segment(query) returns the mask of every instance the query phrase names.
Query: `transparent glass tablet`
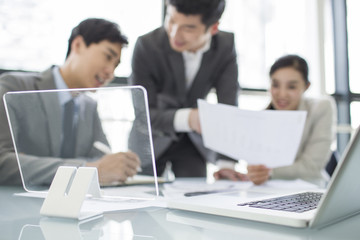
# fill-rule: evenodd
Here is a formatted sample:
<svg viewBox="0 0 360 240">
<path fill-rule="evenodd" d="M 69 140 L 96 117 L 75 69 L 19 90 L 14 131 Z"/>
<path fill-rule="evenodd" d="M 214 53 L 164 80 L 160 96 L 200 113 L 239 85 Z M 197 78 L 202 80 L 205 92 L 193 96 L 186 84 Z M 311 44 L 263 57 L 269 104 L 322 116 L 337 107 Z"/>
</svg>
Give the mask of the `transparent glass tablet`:
<svg viewBox="0 0 360 240">
<path fill-rule="evenodd" d="M 137 86 L 129 87 L 111 87 L 92 89 L 80 89 L 10 92 L 4 95 L 4 101 L 14 147 L 13 151 L 19 166 L 24 188 L 28 191 L 47 191 L 59 166 L 83 166 L 87 163 L 95 162 L 106 157 L 113 163 L 110 168 L 120 170 L 99 178 L 104 196 L 132 198 L 150 198 L 158 195 L 158 189 L 153 150 L 147 97 L 145 89 Z M 112 174 L 120 175 L 124 172 L 120 166 L 123 162 L 130 163 L 120 159 L 130 156 L 123 153 L 133 152 L 140 158 L 141 164 L 137 169 L 137 174 L 122 181 L 111 181 Z M 71 151 L 64 147 L 68 141 L 69 130 L 64 130 L 69 123 L 65 118 L 66 113 L 65 106 L 68 99 L 74 99 L 74 106 L 72 110 L 74 114 L 70 123 L 72 139 Z M 104 165 L 98 169 L 100 175 L 106 167 Z"/>
</svg>

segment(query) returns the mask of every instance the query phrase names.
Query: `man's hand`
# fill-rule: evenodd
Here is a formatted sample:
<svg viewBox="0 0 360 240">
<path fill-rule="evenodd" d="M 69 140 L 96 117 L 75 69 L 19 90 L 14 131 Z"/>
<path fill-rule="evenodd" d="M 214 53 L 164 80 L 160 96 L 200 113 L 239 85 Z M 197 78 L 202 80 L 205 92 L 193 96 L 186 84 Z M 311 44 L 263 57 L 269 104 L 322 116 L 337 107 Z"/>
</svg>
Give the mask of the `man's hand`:
<svg viewBox="0 0 360 240">
<path fill-rule="evenodd" d="M 263 165 L 250 165 L 246 168 L 248 169 L 248 173 L 247 175 L 250 181 L 252 181 L 254 184 L 259 185 L 267 181 L 270 177 L 270 175 L 271 169 Z"/>
<path fill-rule="evenodd" d="M 120 153 L 109 154 L 105 155 L 100 159 L 94 162 L 90 162 L 85 165 L 91 167 L 96 167 L 98 171 L 99 178 L 99 182 L 102 184 L 111 183 L 117 181 L 124 182 L 127 178 L 135 175 L 140 165 L 140 161 L 138 156 L 132 152 L 118 152 Z"/>
<path fill-rule="evenodd" d="M 231 169 L 223 168 L 225 169 L 221 169 L 213 174 L 216 180 L 223 179 L 228 179 L 234 181 L 247 181 L 248 179 L 246 175 L 238 172 L 232 169 Z"/>
<path fill-rule="evenodd" d="M 193 109 L 190 111 L 189 118 L 189 125 L 191 129 L 199 134 L 201 134 L 201 129 L 199 117 L 198 109 Z"/>
</svg>

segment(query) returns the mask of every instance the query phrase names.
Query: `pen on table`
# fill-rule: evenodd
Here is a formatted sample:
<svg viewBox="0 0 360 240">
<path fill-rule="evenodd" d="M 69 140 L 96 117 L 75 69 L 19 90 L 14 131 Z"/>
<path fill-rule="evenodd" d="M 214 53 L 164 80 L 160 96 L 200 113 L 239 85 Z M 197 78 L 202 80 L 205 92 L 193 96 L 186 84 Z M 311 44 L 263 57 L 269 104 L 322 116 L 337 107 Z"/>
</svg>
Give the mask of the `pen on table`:
<svg viewBox="0 0 360 240">
<path fill-rule="evenodd" d="M 111 154 L 112 152 L 110 148 L 110 147 L 103 143 L 99 141 L 95 141 L 97 142 L 94 142 L 93 146 L 97 149 L 105 154 Z"/>
<path fill-rule="evenodd" d="M 110 147 L 103 143 L 99 141 L 95 141 L 93 145 L 94 147 L 105 154 L 111 154 L 112 152 L 110 148 Z M 137 172 L 141 172 L 142 171 L 141 167 L 137 167 Z"/>
<path fill-rule="evenodd" d="M 201 195 L 217 193 L 230 192 L 235 191 L 237 190 L 233 188 L 233 185 L 231 185 L 227 188 L 223 189 L 211 190 L 188 192 L 184 193 L 184 196 L 189 197 Z"/>
<path fill-rule="evenodd" d="M 200 191 L 190 192 L 184 193 L 184 196 L 189 197 L 201 195 L 216 193 L 223 192 L 223 191 L 216 190 L 212 190 L 210 191 Z"/>
</svg>

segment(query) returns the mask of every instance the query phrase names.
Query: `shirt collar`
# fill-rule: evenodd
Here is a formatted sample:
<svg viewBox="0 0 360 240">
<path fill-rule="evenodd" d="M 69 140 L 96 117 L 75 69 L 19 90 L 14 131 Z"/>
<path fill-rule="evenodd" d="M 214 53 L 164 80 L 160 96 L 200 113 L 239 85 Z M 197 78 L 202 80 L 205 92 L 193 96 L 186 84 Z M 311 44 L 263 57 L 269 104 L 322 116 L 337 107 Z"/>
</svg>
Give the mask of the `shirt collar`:
<svg viewBox="0 0 360 240">
<path fill-rule="evenodd" d="M 56 89 L 69 89 L 60 73 L 60 68 L 57 66 L 55 66 L 52 71 L 53 73 Z M 59 101 L 62 107 L 67 101 L 68 101 L 72 98 L 71 93 L 68 91 L 61 91 L 59 92 L 58 93 Z"/>
</svg>

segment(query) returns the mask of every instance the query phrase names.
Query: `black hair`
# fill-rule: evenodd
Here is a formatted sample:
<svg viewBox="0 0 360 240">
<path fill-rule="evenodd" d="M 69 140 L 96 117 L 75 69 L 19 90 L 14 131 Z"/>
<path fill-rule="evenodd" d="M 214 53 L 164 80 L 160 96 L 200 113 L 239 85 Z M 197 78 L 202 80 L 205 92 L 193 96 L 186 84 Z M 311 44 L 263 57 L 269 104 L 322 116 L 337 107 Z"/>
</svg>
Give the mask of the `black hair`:
<svg viewBox="0 0 360 240">
<path fill-rule="evenodd" d="M 74 39 L 78 36 L 82 36 L 84 40 L 86 45 L 88 46 L 93 43 L 99 43 L 100 41 L 107 40 L 113 43 L 119 43 L 123 46 L 127 45 L 128 41 L 126 36 L 122 35 L 119 25 L 113 22 L 108 21 L 104 19 L 94 18 L 88 18 L 79 23 L 72 31 L 71 35 L 68 41 L 68 50 L 66 55 L 66 59 L 68 57 L 71 51 L 71 45 Z"/>
<path fill-rule="evenodd" d="M 167 0 L 167 3 L 175 7 L 177 11 L 183 14 L 188 15 L 201 15 L 201 21 L 207 28 L 218 21 L 221 17 L 224 11 L 225 7 L 225 0 Z"/>
<path fill-rule="evenodd" d="M 274 74 L 275 71 L 282 68 L 291 67 L 300 72 L 307 85 L 310 82 L 308 78 L 308 74 L 309 70 L 306 60 L 301 57 L 297 55 L 286 55 L 276 60 L 274 64 L 272 65 L 269 73 L 270 77 Z"/>
</svg>

